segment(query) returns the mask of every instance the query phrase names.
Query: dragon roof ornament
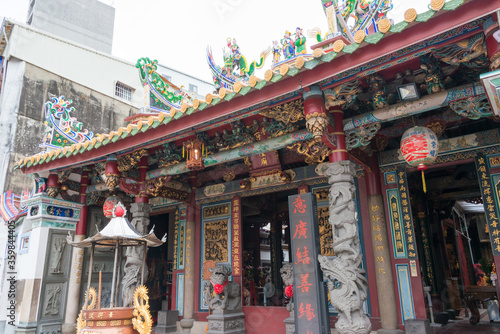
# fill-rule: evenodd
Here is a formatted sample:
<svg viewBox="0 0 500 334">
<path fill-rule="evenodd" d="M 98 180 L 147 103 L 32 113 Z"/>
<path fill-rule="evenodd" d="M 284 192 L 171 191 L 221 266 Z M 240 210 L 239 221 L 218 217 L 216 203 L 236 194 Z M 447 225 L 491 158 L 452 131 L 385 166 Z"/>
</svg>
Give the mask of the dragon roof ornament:
<svg viewBox="0 0 500 334">
<path fill-rule="evenodd" d="M 158 60 L 151 60 L 147 57 L 137 59 L 136 68 L 138 67 L 140 79 L 142 84 L 149 89 L 149 93 L 145 95 L 150 97 L 147 105 L 143 106 L 148 109 L 148 111 L 156 113 L 168 111 L 172 108 L 180 110 L 183 103 L 188 103 L 192 105 L 193 97 L 186 92 L 182 87 L 178 87 L 157 73 Z"/>
<path fill-rule="evenodd" d="M 42 148 L 42 152 L 46 152 L 62 148 L 74 144 L 81 143 L 87 140 L 91 140 L 93 136 L 93 133 L 83 128 L 83 124 L 70 114 L 75 111 L 75 107 L 68 107 L 72 102 L 70 99 L 66 100 L 64 96 L 53 97 L 52 100 L 45 103 L 45 123 L 44 136 L 42 142 L 39 146 Z"/>
<path fill-rule="evenodd" d="M 240 81 L 243 85 L 248 86 L 250 77 L 254 74 L 256 69 L 261 68 L 264 64 L 266 58 L 270 52 L 269 48 L 261 52 L 259 62 L 254 61 L 249 64 L 246 59 L 242 54 L 239 47 L 234 38 L 227 38 L 227 48 L 223 48 L 223 52 L 224 66 L 222 67 L 216 64 L 211 48 L 207 45 L 207 61 L 212 73 L 215 86 L 217 91 L 223 88 L 229 91 L 233 91 L 233 87 L 236 82 Z"/>
</svg>

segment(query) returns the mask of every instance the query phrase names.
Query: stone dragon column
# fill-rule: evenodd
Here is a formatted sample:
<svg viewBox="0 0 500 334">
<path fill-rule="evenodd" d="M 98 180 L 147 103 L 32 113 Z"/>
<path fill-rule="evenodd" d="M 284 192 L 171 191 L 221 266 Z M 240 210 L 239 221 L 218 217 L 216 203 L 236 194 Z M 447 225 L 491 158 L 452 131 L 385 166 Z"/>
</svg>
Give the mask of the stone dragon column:
<svg viewBox="0 0 500 334">
<path fill-rule="evenodd" d="M 319 255 L 318 259 L 323 272 L 329 279 L 328 286 L 331 302 L 338 312 L 339 316 L 335 328 L 339 334 L 366 334 L 371 332 L 371 325 L 370 321 L 363 311 L 363 304 L 367 297 L 367 283 L 364 270 L 360 268 L 362 261 L 357 227 L 354 178 L 355 174 L 354 165 L 349 161 L 342 124 L 343 113 L 338 105 L 331 112 L 334 118 L 333 133 L 327 133 L 328 126 L 324 121 L 328 122 L 329 117 L 326 112 L 325 103 L 322 92 L 319 87 L 311 87 L 310 91 L 304 93 L 304 112 L 309 132 L 313 133 L 314 137 L 318 138 L 318 126 L 323 127 L 323 133 L 320 138 L 331 150 L 328 167 L 325 173 L 331 186 L 329 193 L 329 221 L 332 226 L 333 238 L 333 250 L 336 256 L 333 260 Z M 325 140 L 326 135 L 329 139 Z"/>
</svg>

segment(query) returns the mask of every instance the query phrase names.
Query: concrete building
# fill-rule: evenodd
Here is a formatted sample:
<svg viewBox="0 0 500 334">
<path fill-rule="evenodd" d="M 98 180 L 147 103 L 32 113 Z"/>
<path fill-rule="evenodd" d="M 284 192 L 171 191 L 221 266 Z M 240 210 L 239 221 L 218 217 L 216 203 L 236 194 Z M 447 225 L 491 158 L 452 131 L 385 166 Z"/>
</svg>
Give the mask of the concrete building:
<svg viewBox="0 0 500 334">
<path fill-rule="evenodd" d="M 33 179 L 20 173 L 12 173 L 14 161 L 41 151 L 39 145 L 44 137 L 45 105 L 47 101 L 64 96 L 65 101 L 71 100 L 72 114 L 87 129 L 97 135 L 125 125 L 124 119 L 140 112 L 144 104 L 144 92 L 134 63 L 114 57 L 107 53 L 72 42 L 53 33 L 20 23 L 4 20 L 1 27 L 0 54 L 0 192 L 1 196 L 0 211 L 0 245 L 7 245 L 8 221 L 23 212 L 20 202 L 20 193 L 28 194 L 33 187 Z M 48 268 L 53 252 L 46 245 L 53 245 L 56 239 L 67 233 L 67 229 L 63 229 L 53 220 L 54 226 L 37 226 L 23 223 L 22 217 L 15 225 L 17 261 L 16 265 L 17 293 L 17 312 L 16 327 L 7 326 L 6 309 L 8 285 L 5 268 L 6 258 L 0 258 L 0 333 L 11 333 L 15 330 L 41 333 L 47 330 L 60 329 L 64 318 L 64 301 L 60 305 L 50 304 L 45 297 L 56 298 L 65 301 L 67 294 L 67 280 L 62 282 L 60 277 L 68 277 L 69 273 L 55 272 Z M 209 84 L 163 66 L 162 75 L 173 77 L 187 88 L 191 87 L 203 93 L 213 91 Z M 23 247 L 23 240 L 30 240 L 29 252 L 17 252 Z M 63 284 L 61 289 L 49 289 L 48 284 Z M 39 304 L 29 302 L 41 299 L 48 302 Z M 35 7 L 43 1 L 32 1 Z M 69 191 L 72 197 L 79 193 Z M 36 258 L 42 261 L 34 261 L 34 254 L 38 254 Z M 32 22 L 37 18 L 34 11 Z"/>
<path fill-rule="evenodd" d="M 27 24 L 47 32 L 103 52 L 111 54 L 113 39 L 115 8 L 98 0 L 30 0 L 29 9 L 27 19 Z"/>
</svg>

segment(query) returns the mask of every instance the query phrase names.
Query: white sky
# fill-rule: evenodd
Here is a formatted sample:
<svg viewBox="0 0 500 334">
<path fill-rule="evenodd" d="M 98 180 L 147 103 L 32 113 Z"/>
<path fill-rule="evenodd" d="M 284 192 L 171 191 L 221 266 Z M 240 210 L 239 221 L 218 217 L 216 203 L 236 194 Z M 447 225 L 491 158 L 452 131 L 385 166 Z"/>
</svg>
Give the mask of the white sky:
<svg viewBox="0 0 500 334">
<path fill-rule="evenodd" d="M 322 29 L 322 34 L 326 33 L 326 19 L 319 0 L 290 0 L 286 1 L 270 0 L 192 0 L 186 1 L 158 0 L 106 0 L 105 3 L 111 4 L 116 8 L 114 34 L 113 55 L 135 63 L 138 58 L 145 57 L 158 60 L 161 64 L 181 71 L 212 83 L 210 71 L 206 62 L 206 45 L 211 46 L 218 64 L 222 65 L 222 50 L 228 37 L 235 38 L 243 54 L 249 62 L 257 59 L 261 51 L 272 45 L 272 41 L 281 39 L 286 30 L 294 32 L 296 27 L 302 27 L 305 33 L 308 29 L 318 27 Z M 5 16 L 24 23 L 26 19 L 29 0 L 0 0 L 0 17 Z M 407 8 L 414 7 L 420 12 L 425 11 L 430 0 L 393 0 L 395 7 L 390 16 L 397 22 L 402 21 L 402 15 Z M 269 68 L 272 61 L 269 56 L 263 69 Z M 316 42 L 308 38 L 307 48 Z"/>
</svg>

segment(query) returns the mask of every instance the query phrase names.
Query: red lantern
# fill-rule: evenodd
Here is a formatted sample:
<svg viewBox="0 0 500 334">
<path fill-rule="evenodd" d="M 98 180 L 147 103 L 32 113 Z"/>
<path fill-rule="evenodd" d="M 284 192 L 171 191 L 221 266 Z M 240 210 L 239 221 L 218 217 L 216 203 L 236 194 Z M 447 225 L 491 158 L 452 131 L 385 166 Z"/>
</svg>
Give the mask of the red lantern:
<svg viewBox="0 0 500 334">
<path fill-rule="evenodd" d="M 113 210 L 116 204 L 120 202 L 120 198 L 118 196 L 112 195 L 106 199 L 103 205 L 103 212 L 106 218 L 112 218 L 113 216 Z"/>
<path fill-rule="evenodd" d="M 424 192 L 426 192 L 424 173 L 425 169 L 436 160 L 438 153 L 438 142 L 437 137 L 433 131 L 426 127 L 416 126 L 406 131 L 401 138 L 401 153 L 408 164 L 413 167 L 417 167 L 422 173 L 422 177 Z"/>
</svg>

